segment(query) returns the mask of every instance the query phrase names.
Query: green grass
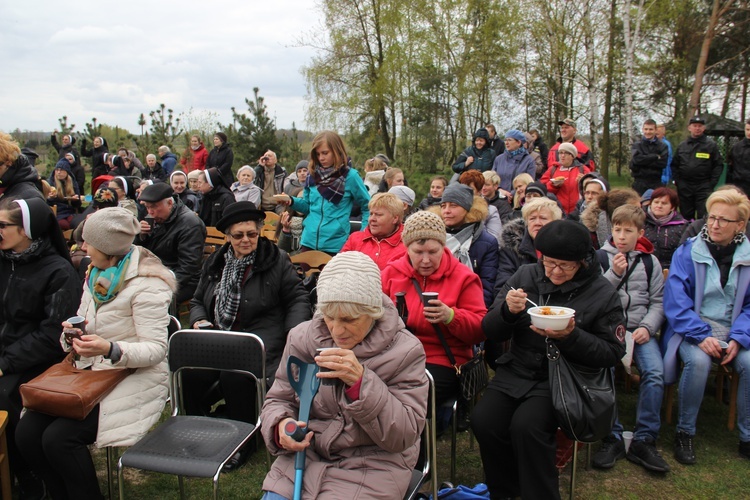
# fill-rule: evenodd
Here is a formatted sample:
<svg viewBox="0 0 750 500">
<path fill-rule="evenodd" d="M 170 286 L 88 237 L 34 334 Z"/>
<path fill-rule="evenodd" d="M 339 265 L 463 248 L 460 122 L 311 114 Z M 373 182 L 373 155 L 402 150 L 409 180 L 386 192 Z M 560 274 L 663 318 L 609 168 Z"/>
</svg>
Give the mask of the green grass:
<svg viewBox="0 0 750 500">
<path fill-rule="evenodd" d="M 696 444 L 697 465 L 690 466 L 681 465 L 673 459 L 674 422 L 671 426 L 663 422 L 661 434 L 657 446 L 673 470 L 665 475 L 651 473 L 623 458 L 612 470 L 585 470 L 585 450 L 580 450 L 579 459 L 576 498 L 587 499 L 694 498 L 744 498 L 750 490 L 750 461 L 740 458 L 737 453 L 738 431 L 727 431 L 728 406 L 714 399 L 712 383 L 710 379 L 699 417 Z M 260 498 L 262 482 L 266 472 L 265 453 L 256 452 L 244 467 L 235 473 L 222 475 L 220 482 L 220 498 L 256 500 Z M 126 498 L 131 499 L 179 499 L 178 481 L 176 477 L 130 470 L 126 470 Z M 457 462 L 457 483 L 472 485 L 483 481 L 483 472 L 476 442 L 470 447 L 468 433 L 462 433 L 458 439 Z M 621 420 L 626 429 L 633 429 L 635 417 L 636 389 L 629 393 L 619 386 L 618 403 L 621 410 Z M 446 434 L 438 442 L 438 477 L 440 482 L 449 480 L 450 437 Z M 189 498 L 211 498 L 211 479 L 186 479 L 186 492 Z M 100 475 L 102 491 L 107 492 L 104 451 L 95 449 L 94 453 Z M 567 499 L 570 469 L 569 465 L 560 472 L 561 496 Z M 676 420 L 677 405 L 675 401 L 674 415 Z"/>
</svg>

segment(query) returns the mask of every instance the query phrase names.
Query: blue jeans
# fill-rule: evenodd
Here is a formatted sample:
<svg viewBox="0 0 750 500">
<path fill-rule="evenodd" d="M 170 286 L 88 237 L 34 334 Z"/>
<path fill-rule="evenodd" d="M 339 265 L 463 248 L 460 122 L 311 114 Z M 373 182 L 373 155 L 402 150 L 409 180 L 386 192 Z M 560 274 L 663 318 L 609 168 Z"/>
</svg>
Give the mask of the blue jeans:
<svg viewBox="0 0 750 500">
<path fill-rule="evenodd" d="M 679 348 L 679 354 L 684 364 L 679 383 L 678 399 L 679 403 L 679 412 L 677 430 L 695 436 L 698 412 L 703 398 L 706 383 L 711 367 L 713 359 L 701 350 L 699 346 L 683 341 Z M 737 402 L 737 424 L 741 441 L 748 442 L 750 438 L 750 386 L 747 381 L 750 374 L 750 351 L 741 347 L 738 354 L 732 362 L 733 368 L 739 373 L 739 382 Z"/>
<path fill-rule="evenodd" d="M 641 376 L 640 383 L 636 417 L 636 424 L 634 434 L 634 440 L 644 440 L 649 437 L 656 441 L 660 428 L 660 413 L 664 390 L 664 375 L 663 360 L 658 341 L 655 337 L 651 337 L 647 343 L 634 345 L 634 358 Z M 613 433 L 620 439 L 623 430 L 618 415 L 613 428 Z"/>
</svg>

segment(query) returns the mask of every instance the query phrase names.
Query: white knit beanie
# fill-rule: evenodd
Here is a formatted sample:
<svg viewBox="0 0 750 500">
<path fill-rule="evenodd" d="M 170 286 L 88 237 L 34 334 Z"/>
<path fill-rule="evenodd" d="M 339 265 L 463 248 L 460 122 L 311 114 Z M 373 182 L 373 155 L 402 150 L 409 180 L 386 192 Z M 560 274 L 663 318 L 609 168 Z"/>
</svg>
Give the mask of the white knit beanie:
<svg viewBox="0 0 750 500">
<path fill-rule="evenodd" d="M 364 253 L 356 251 L 349 251 L 338 254 L 327 263 L 320 274 L 317 284 L 317 298 L 318 304 L 333 303 L 352 303 L 375 307 L 382 306 L 382 287 L 380 270 L 375 262 Z"/>
<path fill-rule="evenodd" d="M 129 210 L 119 207 L 111 207 L 98 210 L 85 220 L 83 230 L 83 238 L 86 243 L 109 256 L 122 256 L 128 253 L 136 235 L 140 234 L 140 224 Z"/>
</svg>

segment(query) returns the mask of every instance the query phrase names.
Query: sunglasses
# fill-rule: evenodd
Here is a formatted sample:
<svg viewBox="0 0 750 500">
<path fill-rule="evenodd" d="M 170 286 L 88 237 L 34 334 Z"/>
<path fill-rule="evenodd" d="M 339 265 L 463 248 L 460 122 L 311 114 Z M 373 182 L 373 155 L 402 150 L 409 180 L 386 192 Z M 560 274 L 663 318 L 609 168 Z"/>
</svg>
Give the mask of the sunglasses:
<svg viewBox="0 0 750 500">
<path fill-rule="evenodd" d="M 4 222 L 0 222 L 0 230 L 3 230 L 7 228 L 8 227 L 17 226 L 21 226 L 18 224 L 16 224 Z"/>
<path fill-rule="evenodd" d="M 229 236 L 234 240 L 239 241 L 245 238 L 246 236 L 249 240 L 253 240 L 259 236 L 259 232 L 255 231 L 247 231 L 249 232 L 244 232 L 230 233 Z"/>
</svg>

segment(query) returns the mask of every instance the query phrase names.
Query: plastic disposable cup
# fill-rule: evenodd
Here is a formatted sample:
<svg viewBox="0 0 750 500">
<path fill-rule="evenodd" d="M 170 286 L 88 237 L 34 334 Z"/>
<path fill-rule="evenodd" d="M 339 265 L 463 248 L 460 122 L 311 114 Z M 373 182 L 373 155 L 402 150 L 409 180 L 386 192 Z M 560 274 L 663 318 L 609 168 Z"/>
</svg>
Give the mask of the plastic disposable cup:
<svg viewBox="0 0 750 500">
<path fill-rule="evenodd" d="M 634 435 L 632 431 L 623 431 L 622 436 L 624 443 L 625 451 L 627 452 L 628 451 L 632 441 Z"/>
<path fill-rule="evenodd" d="M 332 378 L 321 378 L 321 385 L 331 386 L 335 385 L 338 379 Z M 316 351 L 321 354 L 324 354 L 326 350 L 333 349 L 337 349 L 337 347 L 331 347 L 329 348 L 317 348 Z M 331 371 L 330 369 L 319 365 L 319 372 L 327 372 Z"/>
</svg>

